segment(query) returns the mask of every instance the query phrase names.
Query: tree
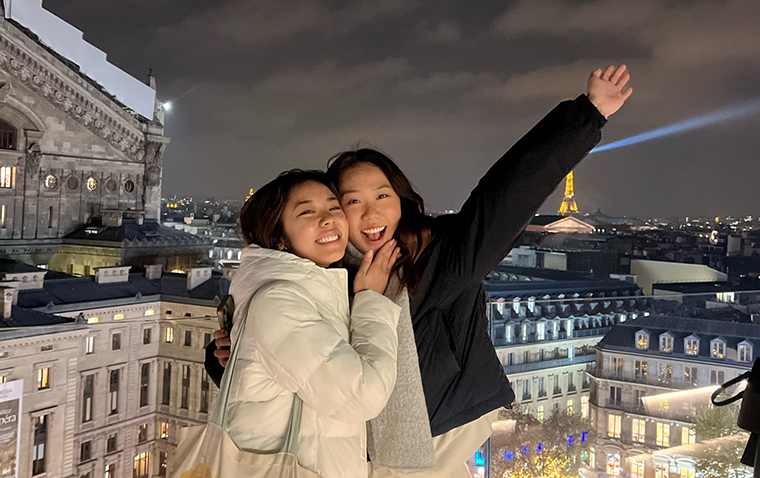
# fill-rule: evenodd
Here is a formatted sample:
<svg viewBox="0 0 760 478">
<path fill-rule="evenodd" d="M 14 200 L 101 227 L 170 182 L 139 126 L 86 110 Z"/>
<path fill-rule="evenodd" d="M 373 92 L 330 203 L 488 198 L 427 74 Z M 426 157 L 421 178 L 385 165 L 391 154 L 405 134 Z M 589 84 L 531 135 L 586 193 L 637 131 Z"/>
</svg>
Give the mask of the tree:
<svg viewBox="0 0 760 478">
<path fill-rule="evenodd" d="M 504 433 L 495 433 L 492 437 L 492 447 L 491 468 L 493 477 L 524 478 L 569 478 L 578 476 L 582 457 L 589 450 L 593 432 L 590 421 L 577 415 L 569 415 L 563 411 L 555 410 L 543 423 L 522 407 L 518 406 L 511 410 L 503 410 L 500 419 L 513 421 L 514 429 Z"/>
<path fill-rule="evenodd" d="M 697 441 L 701 445 L 696 447 L 694 458 L 696 462 L 696 471 L 698 476 L 708 478 L 718 478 L 744 476 L 748 469 L 741 465 L 740 461 L 748 434 L 738 427 L 737 420 L 739 409 L 739 402 L 723 407 L 706 407 L 698 412 L 694 420 L 694 426 Z"/>
</svg>

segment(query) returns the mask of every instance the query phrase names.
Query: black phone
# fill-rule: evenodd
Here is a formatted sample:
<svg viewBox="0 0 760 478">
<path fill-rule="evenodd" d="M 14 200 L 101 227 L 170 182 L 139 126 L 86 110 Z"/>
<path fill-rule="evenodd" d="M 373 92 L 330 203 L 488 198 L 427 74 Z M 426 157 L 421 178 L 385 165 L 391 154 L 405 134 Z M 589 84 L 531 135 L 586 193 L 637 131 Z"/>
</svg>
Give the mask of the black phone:
<svg viewBox="0 0 760 478">
<path fill-rule="evenodd" d="M 217 316 L 220 328 L 227 331 L 228 335 L 230 335 L 233 324 L 233 317 L 235 310 L 234 298 L 230 295 L 225 295 L 221 300 L 217 308 Z"/>
</svg>

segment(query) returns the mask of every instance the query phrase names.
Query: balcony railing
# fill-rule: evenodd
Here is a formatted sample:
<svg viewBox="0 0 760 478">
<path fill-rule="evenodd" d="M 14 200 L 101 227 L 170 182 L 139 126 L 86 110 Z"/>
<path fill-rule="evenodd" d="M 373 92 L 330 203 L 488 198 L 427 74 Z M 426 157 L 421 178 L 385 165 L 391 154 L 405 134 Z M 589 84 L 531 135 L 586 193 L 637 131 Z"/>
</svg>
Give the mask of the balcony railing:
<svg viewBox="0 0 760 478">
<path fill-rule="evenodd" d="M 608 399 L 604 401 L 604 408 L 622 411 L 628 413 L 636 414 L 644 416 L 675 420 L 685 422 L 692 422 L 696 413 L 693 409 L 675 408 L 662 408 L 646 407 L 642 402 L 632 402 L 612 400 Z M 592 398 L 592 403 L 595 401 Z"/>
<path fill-rule="evenodd" d="M 593 362 L 595 359 L 595 355 L 591 354 L 589 355 L 577 356 L 573 358 L 568 358 L 552 360 L 548 360 L 511 365 L 507 365 L 503 367 L 505 374 L 512 374 L 532 371 L 562 366 L 580 364 Z"/>
<path fill-rule="evenodd" d="M 672 389 L 691 389 L 711 385 L 707 383 L 701 383 L 698 381 L 676 378 L 667 375 L 661 376 L 657 374 L 649 374 L 643 375 L 609 371 L 604 370 L 600 371 L 598 369 L 589 371 L 589 374 L 598 379 L 603 379 L 648 385 Z"/>
<path fill-rule="evenodd" d="M 500 347 L 512 345 L 516 345 L 551 342 L 553 341 L 570 339 L 587 337 L 602 336 L 611 330 L 610 326 L 606 327 L 601 327 L 585 329 L 574 329 L 569 337 L 567 331 L 560 331 L 557 335 L 547 332 L 543 339 L 539 339 L 537 334 L 534 332 L 529 333 L 525 339 L 519 335 L 512 337 L 511 341 L 507 341 L 504 337 L 494 337 L 492 331 L 492 340 L 495 346 Z"/>
</svg>

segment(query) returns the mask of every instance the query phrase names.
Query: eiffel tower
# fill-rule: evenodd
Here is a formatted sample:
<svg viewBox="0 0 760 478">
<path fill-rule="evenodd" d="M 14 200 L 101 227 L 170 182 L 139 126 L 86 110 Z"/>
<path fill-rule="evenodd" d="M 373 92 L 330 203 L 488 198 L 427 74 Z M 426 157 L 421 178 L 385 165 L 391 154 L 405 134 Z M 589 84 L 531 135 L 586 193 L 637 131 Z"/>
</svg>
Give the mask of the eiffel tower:
<svg viewBox="0 0 760 478">
<path fill-rule="evenodd" d="M 572 214 L 578 214 L 579 212 L 574 196 L 574 173 L 571 171 L 566 179 L 566 185 L 564 198 L 557 214 L 564 216 Z"/>
</svg>

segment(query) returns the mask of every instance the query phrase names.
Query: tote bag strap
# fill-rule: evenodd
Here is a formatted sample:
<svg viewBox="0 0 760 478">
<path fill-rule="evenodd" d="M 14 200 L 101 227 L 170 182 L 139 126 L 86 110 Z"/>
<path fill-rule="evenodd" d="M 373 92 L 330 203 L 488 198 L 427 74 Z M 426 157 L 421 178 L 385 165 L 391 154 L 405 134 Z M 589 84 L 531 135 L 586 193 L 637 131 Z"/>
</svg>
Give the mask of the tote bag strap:
<svg viewBox="0 0 760 478">
<path fill-rule="evenodd" d="M 231 348 L 231 354 L 221 381 L 219 393 L 211 416 L 210 421 L 220 426 L 226 431 L 228 423 L 228 405 L 231 386 L 233 382 L 238 354 L 240 347 L 240 342 L 245 330 L 247 319 L 248 311 L 257 291 L 247 300 L 244 307 L 236 311 L 239 327 L 237 337 Z M 281 452 L 297 454 L 302 412 L 302 401 L 298 395 L 294 394 L 285 440 Z"/>
</svg>

